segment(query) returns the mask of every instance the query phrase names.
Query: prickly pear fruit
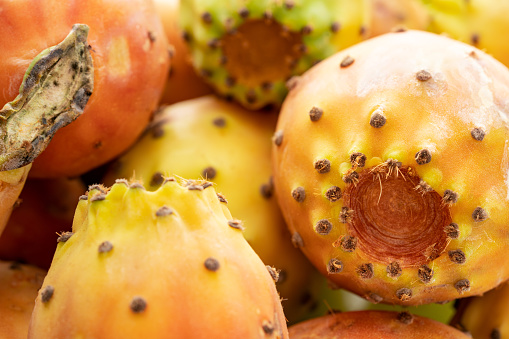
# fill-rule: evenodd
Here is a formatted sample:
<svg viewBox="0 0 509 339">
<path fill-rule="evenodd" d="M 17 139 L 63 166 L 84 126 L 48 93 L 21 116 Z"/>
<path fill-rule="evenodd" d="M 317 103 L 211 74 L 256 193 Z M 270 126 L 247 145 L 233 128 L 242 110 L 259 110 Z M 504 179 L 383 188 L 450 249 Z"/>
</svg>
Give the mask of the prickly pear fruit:
<svg viewBox="0 0 509 339">
<path fill-rule="evenodd" d="M 35 299 L 42 284 L 46 272 L 39 268 L 14 262 L 0 261 L 0 320 L 0 338 L 5 339 L 27 339 L 28 329 Z"/>
<path fill-rule="evenodd" d="M 233 98 L 249 109 L 257 109 L 270 104 L 280 105 L 287 92 L 285 84 L 288 79 L 305 71 L 315 63 L 329 56 L 339 49 L 347 47 L 364 39 L 367 35 L 364 12 L 367 8 L 363 1 L 339 0 L 286 0 L 282 1 L 264 0 L 239 0 L 231 1 L 226 5 L 221 1 L 186 0 L 181 2 L 180 23 L 184 37 L 188 43 L 195 69 L 222 95 Z"/>
<path fill-rule="evenodd" d="M 310 282 L 317 274 L 315 269 L 292 243 L 273 193 L 271 174 L 271 145 L 270 138 L 274 131 L 277 118 L 276 112 L 253 113 L 239 106 L 211 96 L 207 96 L 167 107 L 156 115 L 154 123 L 142 139 L 113 165 L 104 182 L 109 184 L 119 177 L 130 177 L 134 174 L 144 182 L 150 191 L 158 188 L 164 175 L 171 173 L 182 177 L 194 179 L 204 178 L 214 183 L 215 189 L 226 197 L 230 211 L 242 221 L 241 228 L 246 239 L 265 264 L 275 267 L 280 272 L 277 287 L 282 298 L 286 316 L 291 322 L 301 320 L 303 315 L 309 312 L 309 308 L 313 301 L 309 289 Z"/>
<path fill-rule="evenodd" d="M 358 44 L 327 59 L 303 75 L 284 103 L 273 139 L 274 180 L 277 197 L 293 238 L 318 269 L 334 283 L 375 302 L 411 305 L 449 300 L 483 293 L 509 278 L 509 267 L 505 254 L 509 249 L 508 234 L 509 206 L 509 140 L 508 117 L 509 70 L 493 58 L 471 46 L 445 37 L 425 32 L 409 31 L 389 34 Z"/>
<path fill-rule="evenodd" d="M 30 264 L 47 270 L 51 263 L 57 244 L 58 234 L 71 231 L 73 216 L 79 197 L 85 191 L 85 186 L 79 178 L 71 179 L 64 178 L 52 179 L 38 179 L 28 178 L 4 230 L 0 237 L 0 260 L 14 260 Z"/>
<path fill-rule="evenodd" d="M 32 164 L 16 169 L 7 171 L 0 171 L 0 234 L 3 232 L 15 205 L 23 188 Z"/>
<path fill-rule="evenodd" d="M 36 301 L 29 331 L 29 338 L 67 338 L 71 337 L 102 338 L 167 338 L 169 334 L 177 338 L 288 338 L 286 323 L 274 282 L 268 269 L 247 243 L 225 204 L 209 182 L 187 181 L 182 185 L 172 179 L 166 179 L 160 188 L 153 192 L 146 191 L 141 184 L 120 179 L 108 190 L 98 185 L 92 186 L 77 206 L 72 232 L 62 235 L 52 263 Z"/>
<path fill-rule="evenodd" d="M 180 0 L 155 0 L 154 3 L 156 7 L 157 13 L 161 20 L 166 35 L 170 44 L 171 67 L 168 76 L 161 100 L 161 104 L 171 104 L 199 97 L 205 95 L 209 94 L 213 91 L 195 71 L 192 65 L 189 52 L 178 26 L 178 16 Z"/>
<path fill-rule="evenodd" d="M 313 319 L 294 325 L 289 328 L 289 332 L 292 339 L 312 339 L 367 338 L 394 339 L 401 338 L 458 339 L 471 338 L 453 327 L 424 317 L 414 315 L 408 312 L 374 311 L 356 311 L 333 314 Z"/>
<path fill-rule="evenodd" d="M 368 2 L 371 4 L 369 16 L 370 20 L 370 33 L 373 37 L 390 32 L 391 30 L 404 29 L 414 29 L 425 30 L 429 25 L 431 19 L 426 7 L 424 5 L 421 0 L 369 0 Z"/>
<path fill-rule="evenodd" d="M 431 18 L 429 27 L 427 29 L 432 32 L 441 33 L 445 33 L 452 38 L 471 44 L 485 51 L 509 67 L 509 45 L 505 39 L 509 34 L 509 23 L 507 19 L 509 11 L 509 1 L 491 0 L 420 0 L 426 7 Z"/>
<path fill-rule="evenodd" d="M 494 339 L 507 338 L 509 335 L 509 319 L 508 315 L 509 293 L 509 284 L 505 283 L 479 297 L 473 297 L 460 300 L 457 307 L 458 311 L 451 324 L 470 333 L 473 338 L 487 338 Z"/>
</svg>

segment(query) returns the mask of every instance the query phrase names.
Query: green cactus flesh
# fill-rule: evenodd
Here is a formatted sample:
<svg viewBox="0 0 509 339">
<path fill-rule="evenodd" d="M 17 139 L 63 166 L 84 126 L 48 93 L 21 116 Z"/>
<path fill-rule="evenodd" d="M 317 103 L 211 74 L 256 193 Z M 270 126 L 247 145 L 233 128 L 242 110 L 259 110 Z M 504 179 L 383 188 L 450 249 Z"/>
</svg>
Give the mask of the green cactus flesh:
<svg viewBox="0 0 509 339">
<path fill-rule="evenodd" d="M 77 207 L 71 233 L 63 234 L 60 238 L 53 261 L 37 298 L 29 331 L 29 338 L 168 338 L 168 334 L 180 338 L 287 338 L 286 323 L 274 282 L 267 268 L 244 239 L 241 231 L 228 225 L 233 219 L 228 209 L 208 182 L 184 181 L 180 183 L 167 177 L 160 188 L 152 192 L 146 191 L 141 184 L 120 179 L 108 190 L 99 185 L 90 186 L 88 194 L 81 197 Z"/>
<path fill-rule="evenodd" d="M 273 193 L 273 185 L 271 177 L 271 143 L 270 139 L 275 127 L 277 116 L 276 112 L 250 112 L 238 106 L 212 96 L 208 96 L 170 106 L 158 113 L 153 124 L 141 140 L 114 164 L 104 180 L 107 185 L 117 178 L 128 178 L 135 177 L 142 180 L 149 190 L 157 189 L 163 176 L 171 173 L 185 178 L 210 180 L 218 191 L 227 199 L 229 208 L 234 216 L 242 220 L 243 235 L 265 264 L 275 267 L 279 272 L 279 279 L 276 286 L 283 299 L 283 305 L 287 319 L 291 322 L 302 320 L 317 304 L 322 312 L 326 311 L 326 305 L 320 301 L 324 299 L 318 294 L 324 289 L 311 290 L 309 285 L 317 279 L 321 280 L 316 271 L 298 249 L 294 247 Z"/>
<path fill-rule="evenodd" d="M 223 1 L 185 0 L 181 2 L 180 17 L 180 26 L 190 49 L 194 66 L 221 95 L 234 98 L 247 108 L 257 109 L 270 104 L 280 105 L 287 92 L 286 81 L 293 76 L 300 74 L 316 63 L 337 51 L 362 40 L 368 34 L 364 12 L 368 11 L 363 1 L 340 0 L 283 0 L 237 0 Z"/>
</svg>

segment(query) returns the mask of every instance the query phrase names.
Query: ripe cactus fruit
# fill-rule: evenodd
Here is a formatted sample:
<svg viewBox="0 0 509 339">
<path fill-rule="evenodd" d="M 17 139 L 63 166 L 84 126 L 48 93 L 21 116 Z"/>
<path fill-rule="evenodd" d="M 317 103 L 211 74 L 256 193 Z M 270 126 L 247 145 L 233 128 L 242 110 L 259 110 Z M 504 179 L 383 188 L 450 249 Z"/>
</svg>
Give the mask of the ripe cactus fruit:
<svg viewBox="0 0 509 339">
<path fill-rule="evenodd" d="M 57 244 L 58 234 L 71 231 L 72 222 L 76 205 L 80 196 L 85 191 L 85 186 L 79 178 L 71 179 L 64 178 L 52 179 L 38 179 L 28 178 L 4 230 L 0 237 L 0 260 L 14 260 L 37 266 L 47 270 L 50 266 Z"/>
<path fill-rule="evenodd" d="M 495 59 L 467 44 L 426 32 L 407 31 L 374 38 L 343 51 L 324 61 L 303 75 L 284 103 L 279 119 L 273 145 L 274 180 L 277 197 L 293 237 L 300 239 L 301 249 L 322 273 L 336 284 L 375 302 L 411 305 L 449 300 L 483 293 L 509 278 L 509 268 L 504 255 L 508 250 L 507 231 L 509 216 L 509 147 L 508 111 L 509 71 Z M 340 65 L 348 58 L 354 59 L 346 68 Z M 331 224 L 323 233 L 323 219 Z M 321 111 L 320 118 L 316 120 L 316 111 Z"/>
<path fill-rule="evenodd" d="M 424 5 L 421 0 L 371 0 L 367 1 L 371 4 L 371 12 L 368 17 L 371 18 L 370 27 L 370 34 L 373 36 L 377 36 L 398 29 L 414 29 L 425 30 L 429 25 L 431 19 L 426 7 Z"/>
<path fill-rule="evenodd" d="M 41 286 L 46 272 L 39 268 L 14 262 L 0 261 L 0 319 L 0 338 L 17 339 L 27 339 L 28 329 L 33 308 L 34 301 Z"/>
<path fill-rule="evenodd" d="M 230 211 L 243 222 L 237 226 L 244 229 L 243 233 L 246 239 L 265 264 L 275 267 L 279 272 L 279 279 L 276 286 L 282 298 L 286 316 L 290 322 L 300 321 L 315 301 L 309 297 L 316 293 L 309 288 L 312 279 L 316 279 L 318 274 L 314 268 L 293 244 L 274 196 L 271 175 L 271 136 L 274 131 L 277 118 L 276 112 L 253 113 L 238 106 L 212 96 L 208 96 L 170 106 L 158 113 L 152 126 L 138 143 L 125 154 L 114 164 L 104 180 L 107 185 L 119 177 L 130 177 L 134 174 L 144 182 L 150 191 L 158 188 L 164 175 L 171 173 L 182 177 L 195 179 L 204 178 L 214 183 L 215 189 L 226 197 Z"/>
<path fill-rule="evenodd" d="M 470 333 L 473 338 L 484 338 L 497 339 L 509 337 L 509 323 L 508 310 L 507 306 L 509 301 L 509 284 L 505 283 L 481 296 L 477 297 L 467 298 L 460 301 L 458 307 L 458 311 L 451 324 Z"/>
<path fill-rule="evenodd" d="M 71 337 L 102 338 L 167 338 L 169 334 L 181 338 L 288 338 L 284 315 L 274 282 L 266 267 L 244 239 L 241 231 L 228 225 L 234 219 L 209 182 L 187 181 L 182 185 L 172 179 L 166 179 L 160 188 L 153 192 L 146 191 L 141 184 L 120 179 L 108 190 L 99 185 L 91 186 L 77 205 L 72 232 L 59 242 L 53 261 L 37 298 L 29 330 L 29 338 L 67 338 Z"/>
<path fill-rule="evenodd" d="M 181 2 L 180 24 L 191 51 L 194 67 L 218 93 L 233 98 L 249 109 L 257 109 L 270 104 L 280 105 L 287 92 L 285 84 L 288 79 L 305 71 L 315 63 L 329 56 L 339 49 L 347 47 L 364 39 L 369 34 L 364 13 L 368 9 L 364 1 L 336 0 L 286 0 L 282 1 L 266 0 L 242 0 L 230 1 L 227 6 L 221 1 L 186 0 Z"/>
<path fill-rule="evenodd" d="M 414 315 L 408 312 L 374 311 L 356 311 L 333 314 L 313 319 L 291 326 L 289 329 L 290 337 L 296 339 L 306 339 L 310 338 L 317 339 L 362 338 L 371 338 L 390 339 L 405 338 L 454 339 L 471 338 L 453 327 L 424 317 Z"/>
<path fill-rule="evenodd" d="M 502 37 L 509 36 L 509 24 L 507 20 L 507 16 L 509 12 L 509 2 L 496 0 L 420 0 L 426 7 L 431 18 L 429 26 L 427 30 L 438 33 L 445 33 L 452 38 L 471 44 L 485 51 L 509 67 L 509 45 Z"/>
</svg>

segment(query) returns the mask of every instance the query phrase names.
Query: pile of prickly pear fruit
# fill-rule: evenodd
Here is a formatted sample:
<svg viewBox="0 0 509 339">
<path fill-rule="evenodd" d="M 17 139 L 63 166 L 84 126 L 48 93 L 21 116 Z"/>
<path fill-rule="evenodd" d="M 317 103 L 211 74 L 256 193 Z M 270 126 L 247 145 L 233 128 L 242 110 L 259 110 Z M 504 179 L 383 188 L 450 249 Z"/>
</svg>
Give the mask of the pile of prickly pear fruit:
<svg viewBox="0 0 509 339">
<path fill-rule="evenodd" d="M 0 1 L 0 88 L 0 296 L 0 338 L 299 338 L 504 338 L 509 332 L 507 297 L 509 240 L 509 47 L 509 0 L 359 0 L 156 0 L 63 2 L 55 0 Z"/>
</svg>

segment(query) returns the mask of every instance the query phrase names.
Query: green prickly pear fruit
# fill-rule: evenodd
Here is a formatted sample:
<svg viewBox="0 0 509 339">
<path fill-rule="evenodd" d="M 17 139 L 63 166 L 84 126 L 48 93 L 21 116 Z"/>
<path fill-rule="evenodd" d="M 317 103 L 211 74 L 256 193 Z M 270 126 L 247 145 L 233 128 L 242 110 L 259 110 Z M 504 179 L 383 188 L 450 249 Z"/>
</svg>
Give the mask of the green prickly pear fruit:
<svg viewBox="0 0 509 339">
<path fill-rule="evenodd" d="M 28 329 L 33 308 L 34 301 L 41 286 L 46 272 L 40 268 L 15 262 L 0 261 L 0 338 L 5 339 L 27 339 Z"/>
<path fill-rule="evenodd" d="M 273 159 L 275 191 L 284 216 L 294 238 L 301 240 L 301 249 L 322 273 L 335 284 L 375 302 L 410 305 L 445 301 L 484 293 L 509 278 L 509 267 L 505 255 L 509 250 L 509 144 L 509 70 L 489 55 L 469 45 L 435 34 L 418 31 L 407 31 L 388 34 L 357 44 L 325 60 L 304 74 L 284 102 L 273 141 Z"/>
<path fill-rule="evenodd" d="M 467 339 L 471 337 L 452 327 L 436 321 L 423 317 L 414 315 L 405 311 L 401 312 L 379 311 L 356 311 L 333 314 L 313 319 L 294 325 L 289 328 L 289 332 L 292 339 L 329 339 L 352 338 L 374 338 L 385 339 L 412 338 L 419 339 L 423 338 L 436 339 Z"/>
<path fill-rule="evenodd" d="M 222 95 L 233 98 L 249 109 L 257 109 L 270 104 L 280 105 L 287 92 L 285 84 L 288 79 L 303 72 L 316 63 L 337 51 L 363 40 L 368 36 L 365 13 L 369 6 L 363 1 L 339 0 L 286 0 L 282 1 L 268 0 L 240 0 L 230 1 L 226 4 L 222 1 L 182 0 L 180 12 L 180 26 L 188 44 L 195 69 Z"/>
<path fill-rule="evenodd" d="M 148 190 L 154 190 L 159 187 L 164 175 L 174 174 L 182 177 L 194 179 L 204 178 L 213 182 L 216 190 L 226 197 L 230 211 L 238 218 L 242 220 L 243 235 L 265 264 L 275 267 L 279 272 L 279 278 L 276 285 L 282 298 L 286 317 L 291 322 L 301 320 L 320 299 L 310 288 L 311 281 L 318 278 L 316 270 L 293 244 L 274 196 L 271 174 L 271 137 L 274 131 L 277 118 L 276 112 L 253 113 L 239 106 L 211 96 L 207 96 L 167 107 L 157 114 L 154 122 L 143 138 L 112 166 L 104 181 L 109 186 L 117 177 L 130 177 L 134 175 L 142 180 Z"/>
<path fill-rule="evenodd" d="M 160 188 L 152 192 L 146 191 L 141 184 L 120 179 L 108 190 L 99 185 L 92 186 L 77 204 L 72 233 L 62 234 L 52 263 L 36 301 L 29 330 L 29 338 L 169 338 L 288 338 L 286 323 L 274 282 L 269 271 L 245 240 L 225 204 L 209 182 L 185 181 L 182 185 L 173 179 L 166 179 Z"/>
</svg>

